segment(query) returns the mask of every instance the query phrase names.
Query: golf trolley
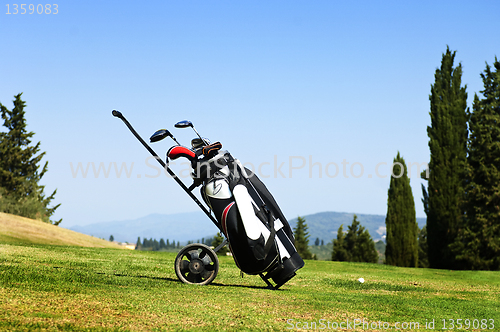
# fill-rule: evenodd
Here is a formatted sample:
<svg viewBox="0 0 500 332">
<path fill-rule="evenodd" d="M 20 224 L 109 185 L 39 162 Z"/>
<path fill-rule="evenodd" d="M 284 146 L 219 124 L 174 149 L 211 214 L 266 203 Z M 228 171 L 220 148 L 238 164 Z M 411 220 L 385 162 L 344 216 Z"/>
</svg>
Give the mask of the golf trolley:
<svg viewBox="0 0 500 332">
<path fill-rule="evenodd" d="M 175 124 L 176 128 L 192 128 L 198 137 L 191 141 L 191 148 L 183 147 L 168 130 L 162 129 L 155 132 L 150 138 L 151 143 L 170 137 L 176 144 L 168 150 L 165 163 L 141 137 L 119 111 L 112 110 L 113 116 L 120 118 L 135 136 L 169 174 L 193 200 L 226 238 L 218 247 L 213 249 L 203 244 L 190 244 L 180 250 L 174 262 L 174 267 L 177 277 L 183 282 L 189 284 L 206 285 L 212 282 L 218 274 L 219 263 L 216 252 L 228 243 L 234 260 L 242 272 L 253 275 L 257 274 L 265 281 L 269 288 L 277 289 L 296 275 L 296 271 L 304 266 L 304 262 L 295 249 L 293 232 L 287 221 L 273 197 L 258 177 L 227 152 L 223 150 L 220 142 L 212 143 L 198 134 L 191 121 L 182 121 Z M 174 160 L 181 157 L 191 162 L 193 184 L 188 187 L 178 178 L 168 165 L 168 160 Z M 201 185 L 201 195 L 206 207 L 191 191 Z"/>
</svg>

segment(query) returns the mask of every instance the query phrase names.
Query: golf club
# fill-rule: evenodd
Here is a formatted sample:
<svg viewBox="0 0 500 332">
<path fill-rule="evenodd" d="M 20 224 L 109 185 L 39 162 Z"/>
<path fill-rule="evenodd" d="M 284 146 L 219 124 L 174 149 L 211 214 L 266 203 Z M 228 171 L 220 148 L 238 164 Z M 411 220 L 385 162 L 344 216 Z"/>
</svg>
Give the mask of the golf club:
<svg viewBox="0 0 500 332">
<path fill-rule="evenodd" d="M 121 112 L 113 109 L 112 114 L 113 116 L 121 119 L 129 129 L 132 133 L 141 143 L 155 158 L 160 164 L 169 174 L 181 187 L 197 204 L 202 210 L 216 226 L 222 232 L 221 228 L 219 223 L 206 208 L 180 179 L 176 175 L 160 157 L 156 153 L 142 138 L 135 130 Z"/>
<path fill-rule="evenodd" d="M 199 138 L 203 141 L 204 145 L 209 145 L 209 143 L 203 138 L 201 136 L 196 130 L 194 127 L 194 126 L 191 121 L 185 120 L 178 122 L 174 125 L 174 127 L 179 128 L 184 128 L 191 127 L 195 132 Z"/>
<path fill-rule="evenodd" d="M 173 139 L 179 146 L 181 145 L 171 133 L 166 129 L 159 129 L 161 130 L 157 130 L 150 138 L 150 143 L 157 142 L 164 139 L 164 138 L 169 137 Z"/>
</svg>

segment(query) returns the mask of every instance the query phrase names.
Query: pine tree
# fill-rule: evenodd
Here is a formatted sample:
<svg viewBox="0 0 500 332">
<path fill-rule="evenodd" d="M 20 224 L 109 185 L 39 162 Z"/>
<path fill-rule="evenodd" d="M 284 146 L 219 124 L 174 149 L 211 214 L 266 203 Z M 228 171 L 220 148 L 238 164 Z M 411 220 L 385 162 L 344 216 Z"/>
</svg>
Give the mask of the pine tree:
<svg viewBox="0 0 500 332">
<path fill-rule="evenodd" d="M 216 236 L 215 236 L 213 240 L 212 245 L 214 248 L 214 249 L 218 247 L 219 245 L 223 243 L 224 239 L 224 238 L 220 232 L 218 232 Z M 225 256 L 228 251 L 227 245 L 221 248 L 217 251 L 217 255 Z"/>
<path fill-rule="evenodd" d="M 388 192 L 388 206 L 386 218 L 386 250 L 385 254 L 386 258 L 386 264 L 391 265 L 405 267 L 418 267 L 418 226 L 416 219 L 415 205 L 409 178 L 408 179 L 406 163 L 399 152 L 394 160 L 393 176 L 391 176 L 390 185 Z"/>
<path fill-rule="evenodd" d="M 488 270 L 500 270 L 500 63 L 495 56 L 494 71 L 487 63 L 485 71 L 481 75 L 484 87 L 482 100 L 475 94 L 473 105 L 473 112 L 470 118 L 470 136 L 468 142 L 468 155 L 466 171 L 466 182 L 465 215 L 454 246 L 455 252 L 461 268 Z"/>
<path fill-rule="evenodd" d="M 353 255 L 352 261 L 357 262 L 361 262 L 378 263 L 378 252 L 376 251 L 375 244 L 367 229 L 361 227 L 359 232 L 358 239 L 357 247 L 358 255 L 356 256 Z"/>
<path fill-rule="evenodd" d="M 337 238 L 333 242 L 332 261 L 365 262 L 377 263 L 378 259 L 378 254 L 375 248 L 375 244 L 367 229 L 360 225 L 356 215 L 354 215 L 352 224 L 348 228 L 347 234 L 344 234 L 343 229 L 343 225 L 340 226 L 337 233 Z"/>
<path fill-rule="evenodd" d="M 347 252 L 345 240 L 345 235 L 343 231 L 343 225 L 341 225 L 338 230 L 337 233 L 337 239 L 334 239 L 333 242 L 332 261 L 350 261 L 349 253 Z"/>
<path fill-rule="evenodd" d="M 357 219 L 357 215 L 354 215 L 352 224 L 348 227 L 348 231 L 345 237 L 345 246 L 348 253 L 349 261 L 356 262 L 371 262 L 376 263 L 378 260 L 378 256 L 377 252 L 375 248 L 375 244 L 371 237 L 369 233 L 360 223 Z"/>
<path fill-rule="evenodd" d="M 463 176 L 467 152 L 467 129 L 468 113 L 466 104 L 467 96 L 466 87 L 461 87 L 462 68 L 460 64 L 454 68 L 455 52 L 451 52 L 448 46 L 446 53 L 442 57 L 441 67 L 435 71 L 435 83 L 431 86 L 430 105 L 431 126 L 427 128 L 429 138 L 430 158 L 428 173 L 428 190 L 423 185 L 424 209 L 427 214 L 428 257 L 431 268 L 450 268 L 454 266 L 454 255 L 450 247 L 455 240 L 457 229 L 462 217 L 462 202 L 464 190 Z"/>
<path fill-rule="evenodd" d="M 114 240 L 114 239 L 113 235 L 110 235 L 109 240 L 111 242 L 115 241 Z"/>
<path fill-rule="evenodd" d="M 135 250 L 140 250 L 142 246 L 140 237 L 139 236 L 136 242 L 136 245 Z"/>
<path fill-rule="evenodd" d="M 304 259 L 313 259 L 312 254 L 309 249 L 309 238 L 308 229 L 305 218 L 299 216 L 298 219 L 297 224 L 294 230 L 295 244 L 296 249 L 300 256 Z"/>
<path fill-rule="evenodd" d="M 61 204 L 50 208 L 49 204 L 54 199 L 57 189 L 47 198 L 44 193 L 44 187 L 39 183 L 48 168 L 48 161 L 42 168 L 39 164 L 44 156 L 45 152 L 40 153 L 40 141 L 35 146 L 30 146 L 34 132 L 28 132 L 25 117 L 25 110 L 26 104 L 21 98 L 22 93 L 15 96 L 14 107 L 11 111 L 0 103 L 1 116 L 4 121 L 3 126 L 7 128 L 8 132 L 0 132 L 0 211 L 11 213 L 40 220 L 58 225 L 62 220 L 52 222 L 50 218 Z"/>
<path fill-rule="evenodd" d="M 159 247 L 160 251 L 162 249 L 168 249 L 168 247 L 163 238 L 161 238 L 159 242 Z M 167 242 L 168 244 L 168 240 L 167 238 Z"/>
</svg>

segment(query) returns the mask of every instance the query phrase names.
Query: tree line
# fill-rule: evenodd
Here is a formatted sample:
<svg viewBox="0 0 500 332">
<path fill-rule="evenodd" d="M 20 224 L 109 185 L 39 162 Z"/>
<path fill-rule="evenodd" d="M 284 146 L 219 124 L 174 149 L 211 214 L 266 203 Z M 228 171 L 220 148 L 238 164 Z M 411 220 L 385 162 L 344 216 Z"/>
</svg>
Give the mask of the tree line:
<svg viewBox="0 0 500 332">
<path fill-rule="evenodd" d="M 343 232 L 343 225 L 340 226 L 337 232 L 337 238 L 333 240 L 333 248 L 331 248 L 331 260 L 336 261 L 363 262 L 378 263 L 379 255 L 375 247 L 375 243 L 366 228 L 361 225 L 355 214 L 352 223 L 348 228 L 347 232 Z M 303 259 L 318 259 L 311 252 L 309 245 L 309 240 L 308 227 L 305 218 L 299 216 L 296 227 L 294 228 L 295 246 L 298 252 Z M 317 238 L 314 244 L 317 246 L 324 245 L 324 241 Z"/>
<path fill-rule="evenodd" d="M 162 237 L 159 241 L 155 239 L 151 238 L 150 239 L 144 238 L 142 242 L 140 237 L 138 237 L 136 244 L 136 250 L 152 251 L 156 251 L 174 249 L 180 249 L 180 242 L 175 240 L 171 241 L 168 239 L 165 241 Z"/>
<path fill-rule="evenodd" d="M 496 57 L 492 67 L 486 63 L 486 69 L 480 74 L 484 87 L 480 96 L 474 94 L 472 112 L 467 106 L 467 86 L 461 84 L 462 64 L 454 65 L 456 51 L 452 52 L 448 47 L 442 57 L 441 66 L 435 72 L 435 82 L 431 85 L 430 106 L 431 125 L 427 127 L 429 140 L 430 158 L 429 167 L 420 175 L 428 184 L 422 186 L 424 210 L 427 216 L 426 226 L 420 230 L 416 224 L 414 202 L 404 160 L 399 154 L 394 160 L 402 165 L 401 176 L 391 178 L 388 194 L 388 207 L 386 219 L 387 237 L 386 264 L 400 266 L 414 266 L 449 269 L 500 270 L 500 63 Z"/>
<path fill-rule="evenodd" d="M 177 250 L 181 249 L 180 241 L 170 240 L 169 239 L 165 240 L 162 237 L 159 241 L 152 238 L 149 239 L 145 238 L 141 240 L 139 236 L 136 242 L 136 250 L 150 251 L 173 250 Z M 215 248 L 225 240 L 221 233 L 217 233 L 214 237 L 202 238 L 195 241 L 187 241 L 187 245 L 194 243 L 199 243 L 214 247 Z M 225 255 L 228 250 L 226 247 L 220 249 L 217 253 L 219 255 Z M 109 240 L 112 241 L 112 235 Z"/>
<path fill-rule="evenodd" d="M 431 125 L 427 127 L 430 153 L 428 168 L 422 172 L 421 177 L 428 183 L 422 186 L 424 212 L 427 216 L 426 225 L 420 230 L 416 221 L 415 204 L 405 161 L 398 151 L 394 161 L 393 175 L 389 182 L 386 222 L 386 237 L 385 264 L 409 267 L 426 267 L 448 269 L 500 270 L 500 63 L 496 57 L 492 67 L 486 62 L 486 69 L 480 74 L 484 87 L 480 95 L 474 94 L 472 112 L 467 106 L 467 86 L 461 84 L 462 64 L 454 65 L 456 53 L 448 48 L 442 56 L 441 66 L 435 71 L 435 80 L 429 96 Z M 375 262 L 374 246 L 370 236 L 355 217 L 346 234 L 341 225 L 333 242 L 332 260 Z M 303 258 L 310 259 L 311 255 L 308 248 L 308 237 L 304 235 L 305 219 L 299 218 L 295 237 L 297 249 Z"/>
</svg>

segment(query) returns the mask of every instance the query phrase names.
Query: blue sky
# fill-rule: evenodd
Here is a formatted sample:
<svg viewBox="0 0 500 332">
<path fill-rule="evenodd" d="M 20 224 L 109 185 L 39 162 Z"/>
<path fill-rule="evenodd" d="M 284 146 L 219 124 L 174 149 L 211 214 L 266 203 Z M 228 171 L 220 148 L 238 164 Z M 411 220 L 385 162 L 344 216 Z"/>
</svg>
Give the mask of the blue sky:
<svg viewBox="0 0 500 332">
<path fill-rule="evenodd" d="M 264 180 L 288 218 L 324 211 L 386 214 L 388 177 L 381 178 L 375 174 L 377 163 L 379 175 L 390 175 L 389 166 L 399 150 L 407 162 L 422 164 L 429 161 L 426 128 L 430 123 L 428 97 L 435 72 L 448 45 L 457 52 L 456 63 L 462 62 L 470 106 L 474 94 L 483 89 L 480 74 L 499 52 L 498 17 L 500 2 L 496 1 L 221 1 L 176 1 L 137 2 L 58 1 L 57 14 L 14 14 L 14 4 L 3 2 L 0 20 L 0 102 L 11 109 L 14 95 L 23 91 L 29 128 L 47 153 L 50 169 L 43 179 L 48 193 L 57 188 L 56 203 L 62 203 L 54 218 L 64 218 L 62 226 L 135 218 L 152 213 L 174 213 L 194 211 L 198 208 L 172 179 L 159 175 L 147 162 L 148 152 L 140 145 L 121 122 L 111 116 L 111 110 L 119 109 L 146 139 L 157 129 L 168 128 L 186 146 L 194 135 L 192 131 L 172 128 L 175 122 L 186 119 L 192 120 L 199 132 L 213 141 L 220 141 L 236 158 L 261 168 Z M 425 217 L 421 202 L 421 180 L 415 170 L 411 179 L 418 217 Z M 165 140 L 152 146 L 162 158 L 173 142 Z M 100 162 L 107 169 L 111 166 L 108 176 L 92 173 L 92 163 L 98 169 Z M 117 177 L 113 164 L 125 165 L 130 172 Z M 79 163 L 90 168 L 86 177 L 74 171 Z M 174 170 L 183 171 L 183 165 L 173 165 Z"/>
</svg>

